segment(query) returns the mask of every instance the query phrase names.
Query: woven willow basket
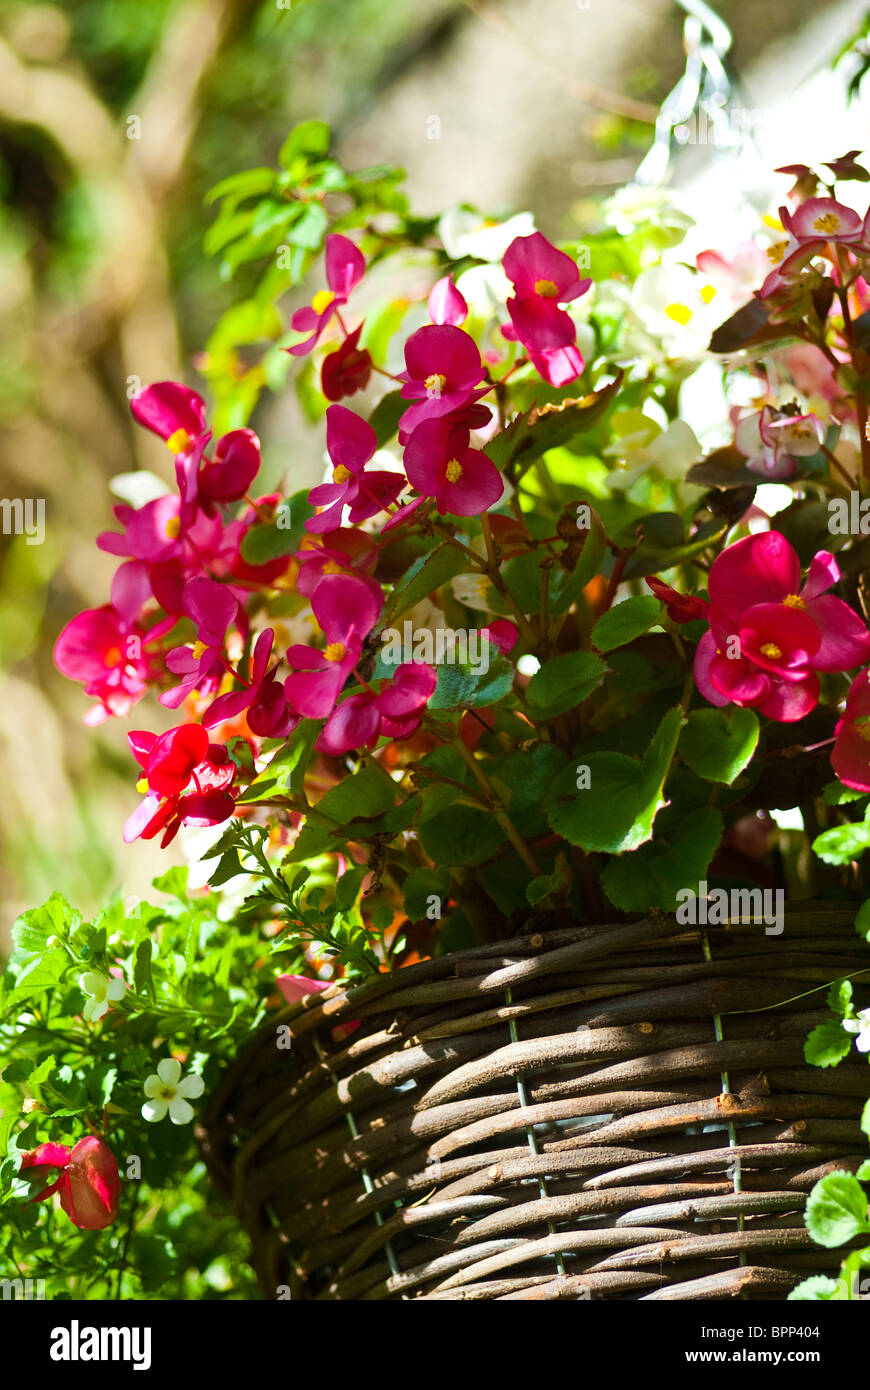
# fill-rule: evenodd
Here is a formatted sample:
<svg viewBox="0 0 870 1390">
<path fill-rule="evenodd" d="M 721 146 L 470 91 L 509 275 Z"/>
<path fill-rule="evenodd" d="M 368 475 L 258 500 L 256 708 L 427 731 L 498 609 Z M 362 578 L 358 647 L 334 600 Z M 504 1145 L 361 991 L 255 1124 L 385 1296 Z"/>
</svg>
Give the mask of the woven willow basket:
<svg viewBox="0 0 870 1390">
<path fill-rule="evenodd" d="M 671 1299 L 782 1298 L 805 1276 L 839 1267 L 843 1252 L 813 1245 L 801 1215 L 810 1187 L 831 1168 L 855 1169 L 867 1152 L 858 1119 L 867 1091 L 867 1065 L 856 1055 L 827 1071 L 805 1065 L 802 1045 L 810 1028 L 825 1016 L 823 984 L 868 965 L 848 907 L 808 903 L 788 912 L 782 936 L 766 936 L 762 925 L 682 927 L 664 916 L 636 923 L 524 935 L 377 977 L 347 993 L 336 986 L 270 1019 L 238 1058 L 210 1103 L 203 1148 L 209 1169 L 251 1233 L 254 1264 L 264 1296 L 309 1299 Z M 283 1023 L 292 1031 L 292 1051 L 278 1046 Z"/>
</svg>

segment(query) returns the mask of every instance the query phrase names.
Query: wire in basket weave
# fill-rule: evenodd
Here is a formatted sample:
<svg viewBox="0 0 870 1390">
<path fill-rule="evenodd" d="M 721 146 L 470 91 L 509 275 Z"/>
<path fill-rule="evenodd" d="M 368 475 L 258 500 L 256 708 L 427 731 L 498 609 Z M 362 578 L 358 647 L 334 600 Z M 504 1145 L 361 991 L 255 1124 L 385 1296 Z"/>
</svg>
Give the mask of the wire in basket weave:
<svg viewBox="0 0 870 1390">
<path fill-rule="evenodd" d="M 680 927 L 673 918 L 527 934 L 382 975 L 346 991 L 337 985 L 271 1017 L 229 1069 L 207 1109 L 203 1152 L 214 1180 L 235 1206 L 253 1241 L 253 1264 L 264 1296 L 309 1299 L 671 1299 L 782 1298 L 805 1276 L 838 1267 L 844 1252 L 814 1245 L 801 1216 L 809 1188 L 833 1167 L 854 1171 L 867 1154 L 858 1119 L 867 1093 L 867 1069 L 855 1054 L 833 1070 L 806 1065 L 802 1047 L 809 1029 L 825 1017 L 824 985 L 867 966 L 849 905 L 805 904 L 787 910 L 783 935 L 767 936 L 758 924 Z M 292 1032 L 292 1052 L 276 1045 L 282 1024 Z"/>
</svg>

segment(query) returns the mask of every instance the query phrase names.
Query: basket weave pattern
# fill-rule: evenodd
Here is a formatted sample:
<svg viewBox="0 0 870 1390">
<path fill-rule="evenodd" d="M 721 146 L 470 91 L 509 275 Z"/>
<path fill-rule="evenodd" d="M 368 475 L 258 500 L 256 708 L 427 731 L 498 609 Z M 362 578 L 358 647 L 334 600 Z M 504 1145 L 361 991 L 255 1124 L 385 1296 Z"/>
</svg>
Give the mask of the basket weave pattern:
<svg viewBox="0 0 870 1390">
<path fill-rule="evenodd" d="M 761 925 L 681 927 L 665 916 L 626 925 L 534 933 L 422 963 L 345 991 L 337 985 L 270 1019 L 231 1068 L 208 1107 L 204 1153 L 213 1177 L 234 1203 L 253 1239 L 253 1260 L 264 1296 L 321 1299 L 783 1298 L 802 1277 L 838 1267 L 844 1253 L 812 1244 L 801 1215 L 811 1185 L 833 1167 L 855 1170 L 867 1153 L 858 1122 L 868 1073 L 857 1053 L 834 1070 L 808 1067 L 802 1057 L 807 1031 L 826 1016 L 823 985 L 867 965 L 849 907 L 804 903 L 787 913 L 784 934 L 767 937 Z M 278 1045 L 282 1023 L 292 1032 L 292 1051 Z"/>
</svg>

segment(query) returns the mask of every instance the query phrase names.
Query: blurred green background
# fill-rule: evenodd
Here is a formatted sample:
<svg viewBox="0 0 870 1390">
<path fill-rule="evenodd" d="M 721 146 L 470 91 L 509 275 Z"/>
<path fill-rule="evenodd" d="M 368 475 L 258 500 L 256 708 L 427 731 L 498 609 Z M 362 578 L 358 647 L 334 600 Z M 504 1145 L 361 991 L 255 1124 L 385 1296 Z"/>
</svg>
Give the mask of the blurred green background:
<svg viewBox="0 0 870 1390">
<path fill-rule="evenodd" d="M 493 214 L 530 206 L 549 235 L 578 235 L 585 200 L 627 181 L 649 143 L 656 108 L 682 71 L 682 13 L 668 0 L 196 0 L 69 0 L 63 5 L 0 2 L 0 496 L 46 498 L 46 537 L 42 546 L 0 535 L 0 884 L 0 937 L 18 912 L 58 889 L 87 911 L 118 884 L 139 894 L 172 857 L 149 844 L 122 845 L 121 828 L 136 799 L 125 729 L 153 725 L 153 706 L 92 732 L 80 723 L 89 700 L 54 671 L 51 652 L 59 629 L 79 610 L 106 602 L 114 561 L 94 548 L 94 537 L 112 521 L 108 478 L 144 466 L 170 480 L 170 456 L 157 441 L 131 429 L 126 396 L 139 383 L 176 376 L 198 386 L 194 361 L 219 313 L 243 292 L 220 277 L 200 246 L 211 216 L 203 201 L 206 189 L 233 171 L 274 161 L 288 128 L 312 115 L 331 122 L 345 167 L 394 162 L 406 167 L 412 203 L 425 213 L 468 200 Z M 820 12 L 831 13 L 833 50 L 853 28 L 860 5 L 819 5 L 811 0 L 729 0 L 718 7 L 734 29 L 736 67 L 746 70 Z M 252 423 L 265 439 L 271 476 L 319 456 L 319 434 L 306 423 L 289 390 L 286 399 L 266 398 Z"/>
</svg>

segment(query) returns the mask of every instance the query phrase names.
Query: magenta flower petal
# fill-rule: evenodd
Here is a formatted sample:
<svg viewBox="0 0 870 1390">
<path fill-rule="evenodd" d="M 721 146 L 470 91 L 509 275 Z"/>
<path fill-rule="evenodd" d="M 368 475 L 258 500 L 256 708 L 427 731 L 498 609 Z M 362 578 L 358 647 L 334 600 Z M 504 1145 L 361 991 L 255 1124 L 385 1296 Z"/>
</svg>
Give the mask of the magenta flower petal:
<svg viewBox="0 0 870 1390">
<path fill-rule="evenodd" d="M 431 665 L 421 662 L 409 662 L 399 665 L 392 680 L 377 698 L 377 706 L 381 714 L 391 719 L 400 719 L 421 709 L 432 695 L 437 685 L 437 673 Z"/>
<path fill-rule="evenodd" d="M 366 268 L 363 255 L 350 239 L 338 233 L 331 233 L 325 239 L 325 256 L 326 278 L 331 290 L 343 303 L 362 279 Z"/>
<path fill-rule="evenodd" d="M 749 604 L 783 602 L 787 596 L 798 594 L 801 584 L 801 573 L 799 559 L 792 546 L 780 532 L 770 531 L 748 537 L 727 548 L 718 556 L 710 570 L 709 589 L 711 606 L 728 618 L 739 617 Z"/>
<path fill-rule="evenodd" d="M 870 792 L 870 673 L 865 670 L 855 677 L 850 688 L 845 711 L 835 730 L 835 742 L 831 757 L 831 762 L 836 775 L 847 786 L 860 792 Z"/>
<path fill-rule="evenodd" d="M 319 719 L 328 717 L 332 711 L 345 679 L 344 673 L 339 665 L 331 663 L 324 669 L 315 671 L 295 672 L 288 677 L 284 684 L 285 695 L 292 709 L 302 717 Z"/>
<path fill-rule="evenodd" d="M 347 473 L 359 474 L 377 449 L 377 438 L 373 429 L 364 419 L 343 405 L 333 404 L 328 407 L 326 414 L 327 436 L 327 451 L 337 470 L 343 470 Z M 341 483 L 344 479 L 338 476 L 335 483 Z"/>
<path fill-rule="evenodd" d="M 431 290 L 428 301 L 428 308 L 433 324 L 459 326 L 464 322 L 468 314 L 468 304 L 453 282 L 452 277 L 448 275 L 439 280 Z"/>
<path fill-rule="evenodd" d="M 539 353 L 565 348 L 574 343 L 576 330 L 572 318 L 552 300 L 533 295 L 519 295 L 507 301 L 507 309 L 517 335 L 526 347 Z"/>
<path fill-rule="evenodd" d="M 819 683 L 815 675 L 811 674 L 799 682 L 773 682 L 768 696 L 756 705 L 760 713 L 767 718 L 782 722 L 795 722 L 809 714 L 818 702 L 819 694 Z"/>
<path fill-rule="evenodd" d="M 377 739 L 381 721 L 379 712 L 370 695 L 351 695 L 333 710 L 315 744 L 316 749 L 331 756 L 340 756 L 351 750 L 374 745 Z"/>
<path fill-rule="evenodd" d="M 576 345 L 572 343 L 564 347 L 540 352 L 528 348 L 529 360 L 541 377 L 554 387 L 564 386 L 582 374 L 585 364 L 583 357 Z"/>
<path fill-rule="evenodd" d="M 152 431 L 166 442 L 178 435 L 173 452 L 181 452 L 188 447 L 206 430 L 206 405 L 201 396 L 180 383 L 164 380 L 142 389 L 131 398 L 130 405 L 131 411 L 137 423 Z M 187 442 L 181 438 L 182 434 L 187 436 Z"/>
<path fill-rule="evenodd" d="M 551 298 L 559 302 L 568 302 L 585 292 L 591 281 L 580 279 L 576 263 L 570 256 L 556 248 L 539 231 L 530 235 L 515 238 L 508 248 L 502 260 L 503 270 L 520 294 Z"/>
<path fill-rule="evenodd" d="M 819 626 L 821 642 L 812 659 L 814 670 L 836 672 L 861 666 L 870 660 L 870 633 L 862 620 L 845 602 L 831 595 L 824 595 L 806 603 L 806 614 Z"/>
</svg>

